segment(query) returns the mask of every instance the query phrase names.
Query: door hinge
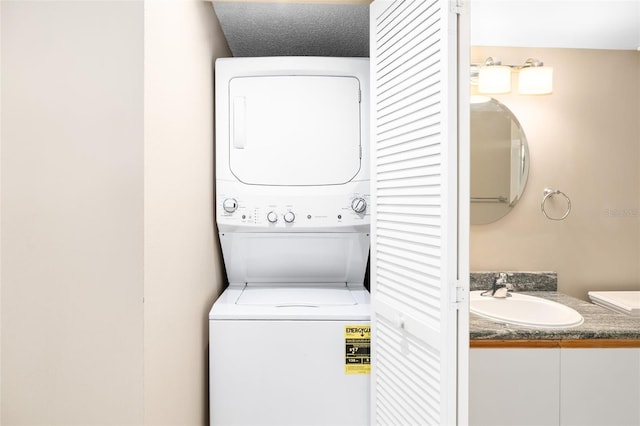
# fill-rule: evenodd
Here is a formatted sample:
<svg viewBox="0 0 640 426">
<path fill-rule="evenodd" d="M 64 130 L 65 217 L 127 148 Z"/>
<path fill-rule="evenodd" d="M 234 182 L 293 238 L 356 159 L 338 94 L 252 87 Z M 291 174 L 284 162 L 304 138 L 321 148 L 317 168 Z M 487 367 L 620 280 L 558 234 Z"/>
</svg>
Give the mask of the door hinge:
<svg viewBox="0 0 640 426">
<path fill-rule="evenodd" d="M 450 0 L 450 9 L 452 13 L 459 15 L 461 14 L 463 7 L 463 0 Z"/>
<path fill-rule="evenodd" d="M 466 300 L 466 293 L 464 288 L 456 285 L 456 286 L 451 287 L 452 289 L 452 293 L 451 298 L 452 304 L 458 306 L 463 302 Z"/>
</svg>

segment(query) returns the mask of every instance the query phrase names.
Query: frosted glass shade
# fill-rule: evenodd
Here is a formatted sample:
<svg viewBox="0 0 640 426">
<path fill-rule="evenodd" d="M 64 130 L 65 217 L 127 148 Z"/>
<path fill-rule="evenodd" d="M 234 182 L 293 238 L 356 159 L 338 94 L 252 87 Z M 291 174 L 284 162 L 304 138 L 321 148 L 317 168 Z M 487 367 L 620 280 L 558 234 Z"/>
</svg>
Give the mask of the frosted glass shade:
<svg viewBox="0 0 640 426">
<path fill-rule="evenodd" d="M 553 72 L 553 68 L 541 66 L 542 67 L 529 67 L 521 69 L 519 74 L 518 89 L 518 93 L 526 95 L 539 95 L 552 93 Z"/>
<path fill-rule="evenodd" d="M 491 93 L 496 94 L 503 93 L 507 93 L 511 91 L 511 68 L 507 66 L 483 66 L 479 68 L 478 81 L 478 89 L 479 93 Z"/>
</svg>

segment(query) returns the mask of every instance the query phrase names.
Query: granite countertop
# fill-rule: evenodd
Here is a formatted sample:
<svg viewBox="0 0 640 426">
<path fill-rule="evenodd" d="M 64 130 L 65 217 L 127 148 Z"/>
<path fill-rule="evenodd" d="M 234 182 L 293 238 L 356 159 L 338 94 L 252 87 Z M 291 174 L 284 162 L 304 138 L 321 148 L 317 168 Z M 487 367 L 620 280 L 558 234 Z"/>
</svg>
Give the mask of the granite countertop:
<svg viewBox="0 0 640 426">
<path fill-rule="evenodd" d="M 498 323 L 470 312 L 470 340 L 575 340 L 598 339 L 625 340 L 640 340 L 640 318 L 630 316 L 612 311 L 594 304 L 557 292 L 557 275 L 553 272 L 510 272 L 508 280 L 518 293 L 536 296 L 554 301 L 570 307 L 579 312 L 584 318 L 584 322 L 579 326 L 569 328 L 545 329 Z M 490 288 L 496 272 L 480 272 L 471 274 L 471 290 L 485 290 Z"/>
<path fill-rule="evenodd" d="M 597 339 L 640 339 L 640 318 L 636 318 L 612 311 L 591 303 L 554 291 L 527 291 L 519 293 L 536 296 L 557 302 L 575 309 L 584 317 L 584 323 L 576 327 L 557 329 L 544 329 L 497 323 L 470 312 L 470 340 L 525 340 L 548 339 L 552 340 Z"/>
</svg>

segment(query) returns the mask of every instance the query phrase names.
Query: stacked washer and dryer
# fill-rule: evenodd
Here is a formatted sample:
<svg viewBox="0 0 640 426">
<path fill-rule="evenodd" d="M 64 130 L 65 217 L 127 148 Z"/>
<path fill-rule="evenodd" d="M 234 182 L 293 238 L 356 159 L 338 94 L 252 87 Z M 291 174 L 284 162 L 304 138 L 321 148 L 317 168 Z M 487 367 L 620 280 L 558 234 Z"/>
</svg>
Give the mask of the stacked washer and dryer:
<svg viewBox="0 0 640 426">
<path fill-rule="evenodd" d="M 364 285 L 369 249 L 369 211 L 368 58 L 272 57 L 268 58 L 228 58 L 216 60 L 216 219 L 229 286 L 211 308 L 209 316 L 210 350 L 210 417 L 212 425 L 363 425 L 369 424 L 369 349 L 370 315 L 369 294 Z"/>
</svg>

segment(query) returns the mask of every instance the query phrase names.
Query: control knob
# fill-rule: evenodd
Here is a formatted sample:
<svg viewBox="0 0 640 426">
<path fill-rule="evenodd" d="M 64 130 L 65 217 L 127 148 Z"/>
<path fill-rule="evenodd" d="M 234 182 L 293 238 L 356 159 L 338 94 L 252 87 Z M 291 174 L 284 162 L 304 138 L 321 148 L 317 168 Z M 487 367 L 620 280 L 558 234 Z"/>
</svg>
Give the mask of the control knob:
<svg viewBox="0 0 640 426">
<path fill-rule="evenodd" d="M 238 207 L 238 204 L 236 199 L 232 198 L 225 198 L 223 202 L 223 207 L 224 211 L 228 213 L 232 213 L 236 211 Z"/>
<path fill-rule="evenodd" d="M 278 216 L 274 211 L 270 211 L 267 215 L 267 220 L 271 223 L 276 223 L 278 220 Z"/>
<path fill-rule="evenodd" d="M 352 200 L 351 205 L 352 210 L 357 213 L 362 213 L 366 211 L 367 204 L 364 198 L 358 197 L 357 197 Z"/>
<path fill-rule="evenodd" d="M 284 214 L 284 219 L 286 223 L 290 223 L 294 222 L 295 218 L 295 214 L 293 212 L 289 211 L 288 212 Z"/>
</svg>

